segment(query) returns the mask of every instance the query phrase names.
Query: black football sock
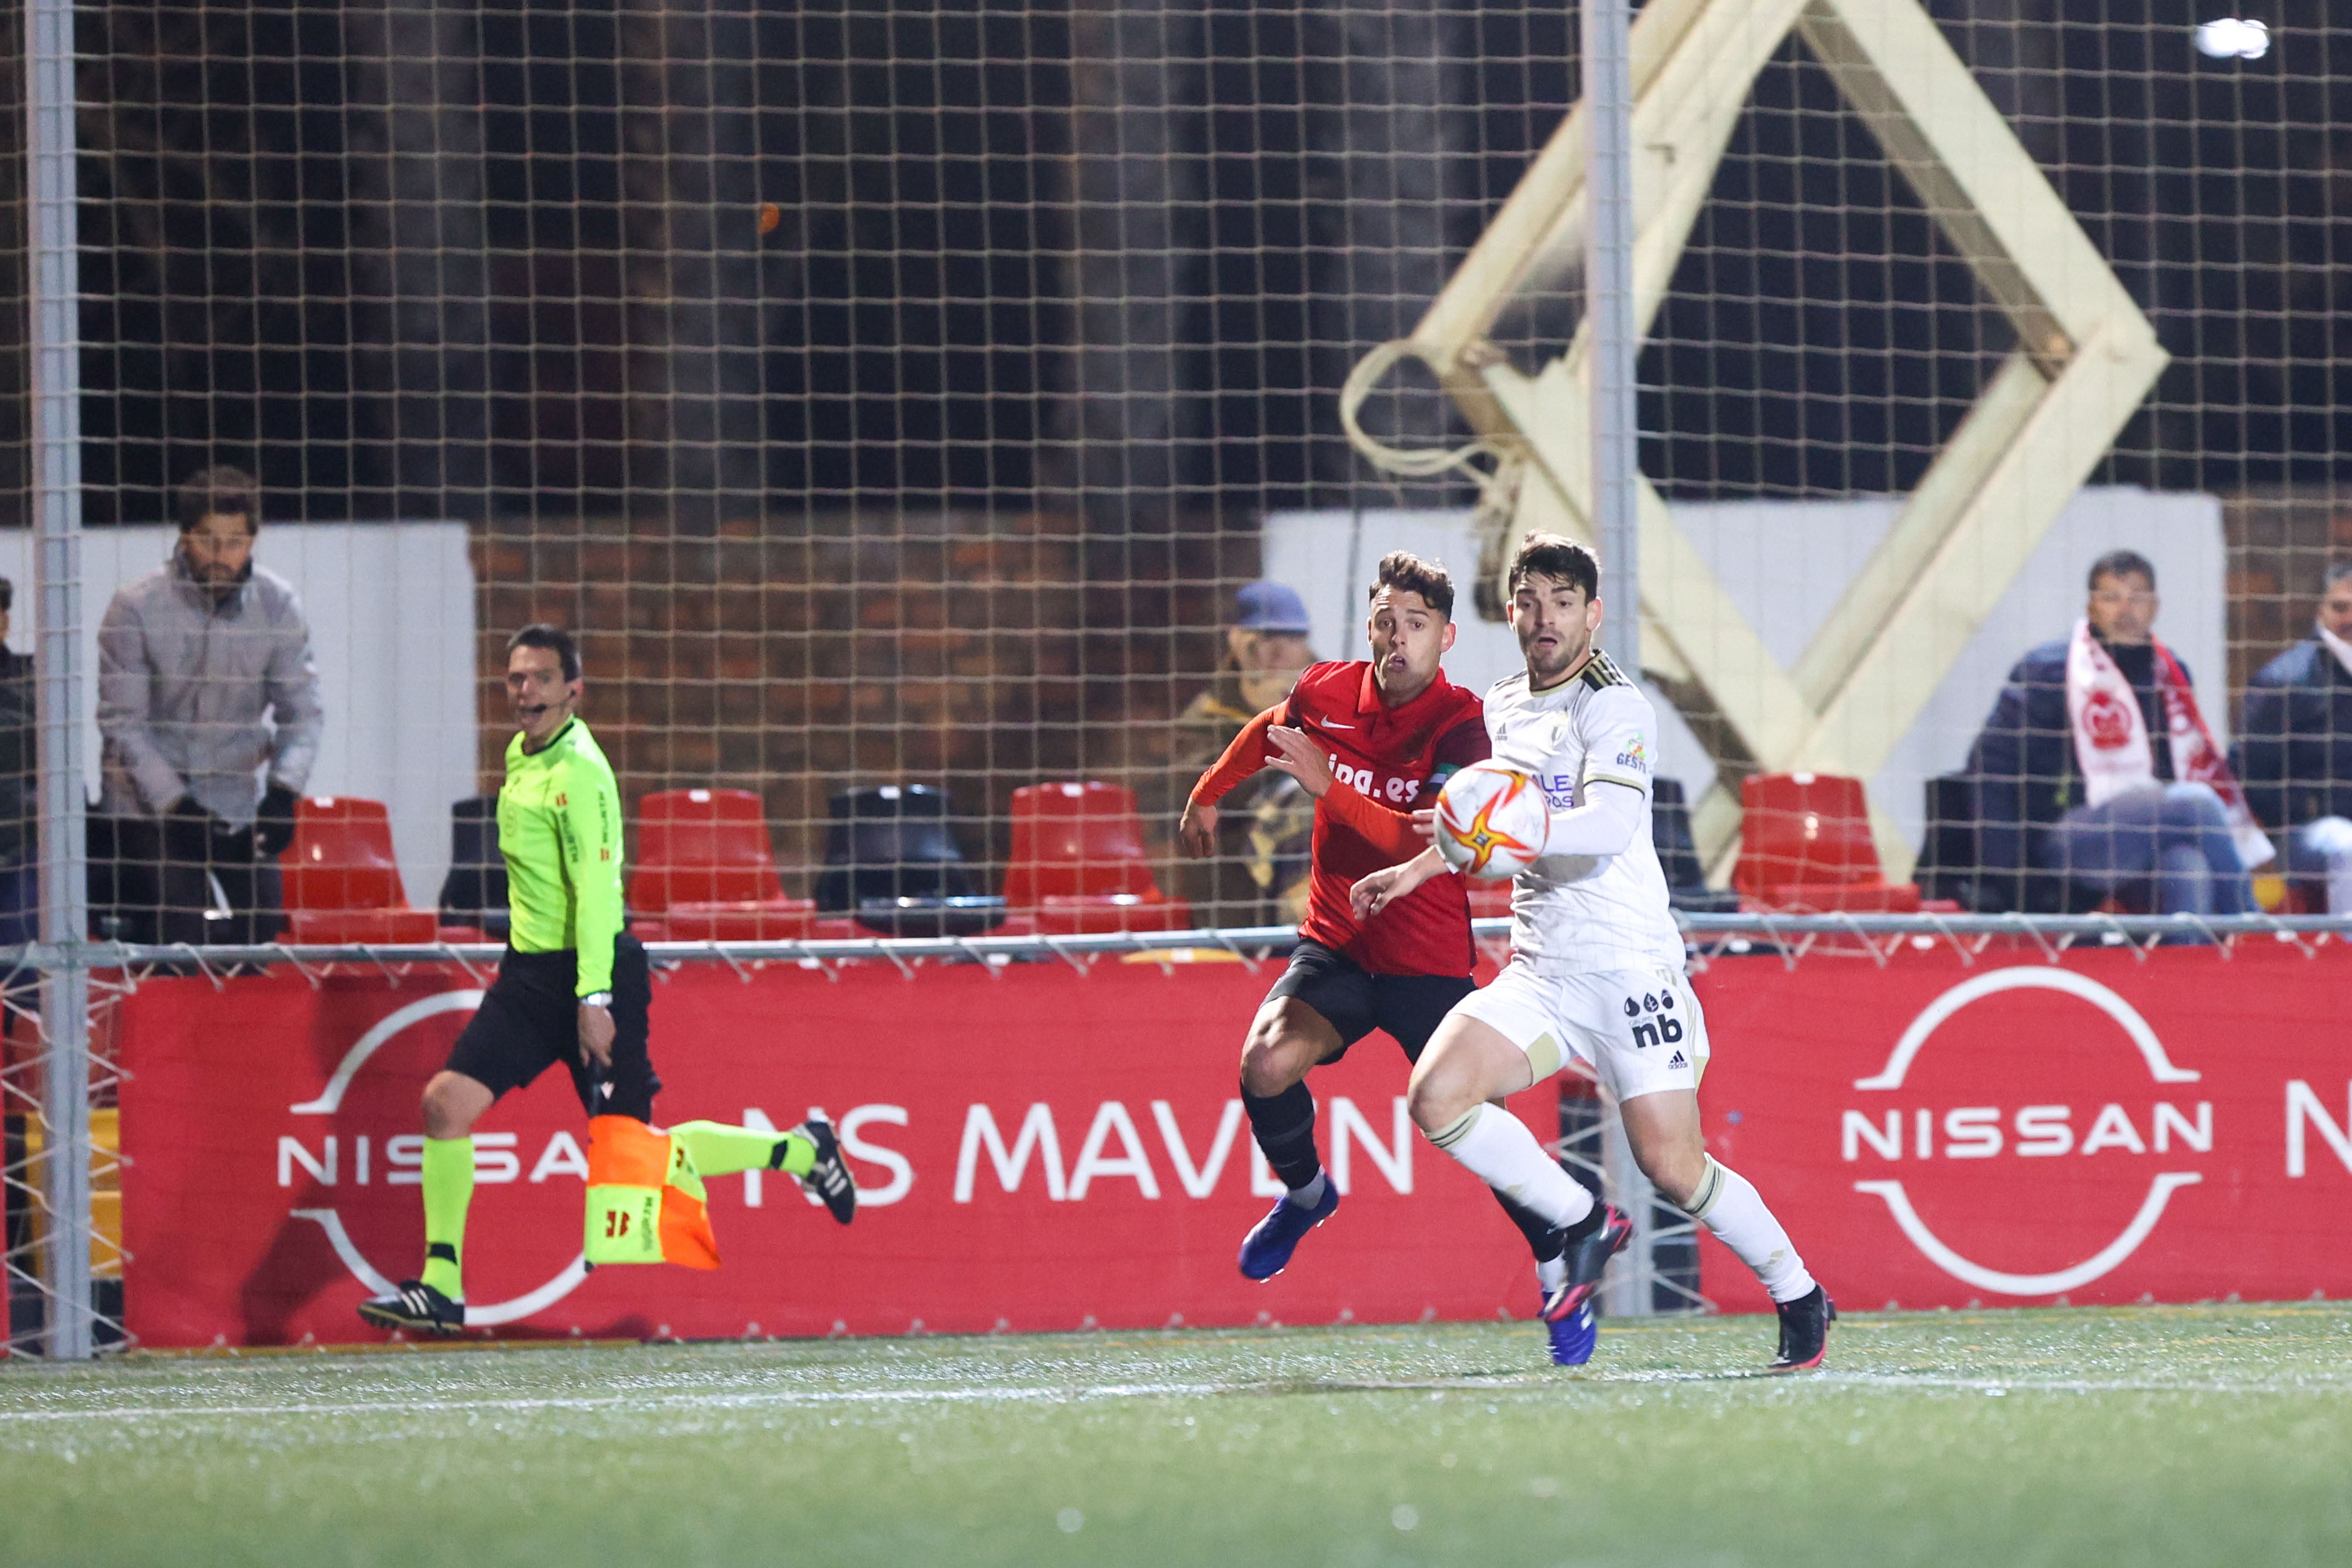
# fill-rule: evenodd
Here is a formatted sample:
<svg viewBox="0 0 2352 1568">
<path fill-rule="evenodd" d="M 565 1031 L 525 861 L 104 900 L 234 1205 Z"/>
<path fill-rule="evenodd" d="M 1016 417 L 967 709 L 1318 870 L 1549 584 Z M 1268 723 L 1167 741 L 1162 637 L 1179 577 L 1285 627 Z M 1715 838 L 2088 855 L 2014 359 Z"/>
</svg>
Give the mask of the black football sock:
<svg viewBox="0 0 2352 1568">
<path fill-rule="evenodd" d="M 1323 1172 L 1315 1144 L 1316 1108 L 1312 1095 L 1302 1082 L 1269 1097 L 1255 1096 L 1244 1087 L 1243 1099 L 1255 1137 L 1271 1169 L 1294 1192 L 1312 1185 Z"/>
<path fill-rule="evenodd" d="M 1559 1233 L 1564 1245 L 1572 1245 L 1582 1241 L 1594 1233 L 1604 1221 L 1608 1207 L 1596 1199 L 1590 1211 L 1580 1218 L 1562 1228 Z"/>
<path fill-rule="evenodd" d="M 1566 1240 L 1561 1230 L 1549 1225 L 1543 1218 L 1520 1205 L 1497 1189 L 1491 1189 L 1500 1206 L 1528 1242 L 1535 1261 L 1540 1264 L 1559 1258 L 1565 1249 Z M 1589 1227 L 1591 1216 L 1577 1223 L 1579 1227 Z"/>
</svg>

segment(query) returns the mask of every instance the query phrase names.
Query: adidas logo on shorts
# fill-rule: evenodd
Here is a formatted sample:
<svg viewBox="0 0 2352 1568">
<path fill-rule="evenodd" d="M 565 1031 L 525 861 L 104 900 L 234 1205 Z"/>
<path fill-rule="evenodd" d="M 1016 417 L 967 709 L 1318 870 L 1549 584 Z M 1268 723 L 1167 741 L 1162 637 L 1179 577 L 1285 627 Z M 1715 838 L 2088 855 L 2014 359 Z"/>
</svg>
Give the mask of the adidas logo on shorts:
<svg viewBox="0 0 2352 1568">
<path fill-rule="evenodd" d="M 1685 1068 L 1688 1064 L 1685 1056 L 1681 1051 L 1677 1051 L 1673 1055 L 1667 1064 L 1670 1070 Z"/>
</svg>

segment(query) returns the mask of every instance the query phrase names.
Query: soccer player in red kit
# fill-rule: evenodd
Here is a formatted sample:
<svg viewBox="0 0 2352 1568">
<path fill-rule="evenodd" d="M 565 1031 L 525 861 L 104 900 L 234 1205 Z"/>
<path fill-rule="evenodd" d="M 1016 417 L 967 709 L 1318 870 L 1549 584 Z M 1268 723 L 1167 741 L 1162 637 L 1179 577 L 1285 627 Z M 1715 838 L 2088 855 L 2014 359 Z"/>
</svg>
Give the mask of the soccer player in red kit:
<svg viewBox="0 0 2352 1568">
<path fill-rule="evenodd" d="M 1382 558 L 1370 596 L 1370 661 L 1320 663 L 1303 672 L 1285 702 L 1255 716 L 1192 789 L 1178 831 L 1186 852 L 1197 856 L 1213 853 L 1217 800 L 1264 766 L 1289 773 L 1317 800 L 1308 910 L 1288 969 L 1271 989 L 1246 1035 L 1240 1082 L 1255 1139 L 1288 1192 L 1243 1241 L 1238 1263 L 1244 1277 L 1265 1281 L 1283 1270 L 1305 1233 L 1331 1217 L 1340 1200 L 1317 1154 L 1315 1103 L 1304 1082 L 1311 1067 L 1335 1060 L 1373 1029 L 1385 1030 L 1414 1062 L 1446 1010 L 1476 988 L 1470 977 L 1475 956 L 1465 885 L 1458 875 L 1431 879 L 1367 924 L 1352 915 L 1349 888 L 1359 877 L 1415 857 L 1426 845 L 1414 830 L 1411 813 L 1432 805 L 1448 776 L 1490 753 L 1479 696 L 1446 680 L 1439 663 L 1454 640 L 1453 582 L 1444 568 L 1401 550 Z M 1548 1222 L 1497 1194 L 1543 1267 L 1559 1263 L 1563 1241 Z"/>
</svg>

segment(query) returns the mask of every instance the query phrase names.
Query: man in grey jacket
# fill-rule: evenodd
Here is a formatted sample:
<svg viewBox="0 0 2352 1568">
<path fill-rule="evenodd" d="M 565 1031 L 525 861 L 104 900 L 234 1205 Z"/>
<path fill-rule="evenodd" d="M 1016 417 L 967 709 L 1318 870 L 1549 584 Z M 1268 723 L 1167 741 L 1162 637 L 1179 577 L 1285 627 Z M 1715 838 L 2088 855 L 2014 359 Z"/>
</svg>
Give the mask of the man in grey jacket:
<svg viewBox="0 0 2352 1568">
<path fill-rule="evenodd" d="M 281 925 L 282 883 L 276 857 L 292 840 L 295 805 L 315 762 L 322 727 L 322 705 L 308 627 L 291 584 L 252 561 L 260 515 L 256 483 L 236 468 L 215 465 L 194 476 L 176 493 L 179 541 L 167 563 L 117 592 L 100 625 L 98 721 L 103 741 L 101 814 L 114 841 L 116 934 L 127 941 L 252 942 L 275 940 Z"/>
</svg>

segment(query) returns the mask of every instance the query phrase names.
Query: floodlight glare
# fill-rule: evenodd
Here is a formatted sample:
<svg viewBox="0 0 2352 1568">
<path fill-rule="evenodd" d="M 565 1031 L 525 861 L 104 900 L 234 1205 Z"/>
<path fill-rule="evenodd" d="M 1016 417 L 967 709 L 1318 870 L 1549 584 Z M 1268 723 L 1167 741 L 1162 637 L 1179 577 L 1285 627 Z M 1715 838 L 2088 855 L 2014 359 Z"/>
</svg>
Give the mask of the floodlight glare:
<svg viewBox="0 0 2352 1568">
<path fill-rule="evenodd" d="M 2263 57 L 2270 48 L 2268 26 L 2262 21 L 2233 16 L 2210 20 L 2197 26 L 2194 41 L 2199 51 L 2210 57 L 2252 60 Z"/>
</svg>

